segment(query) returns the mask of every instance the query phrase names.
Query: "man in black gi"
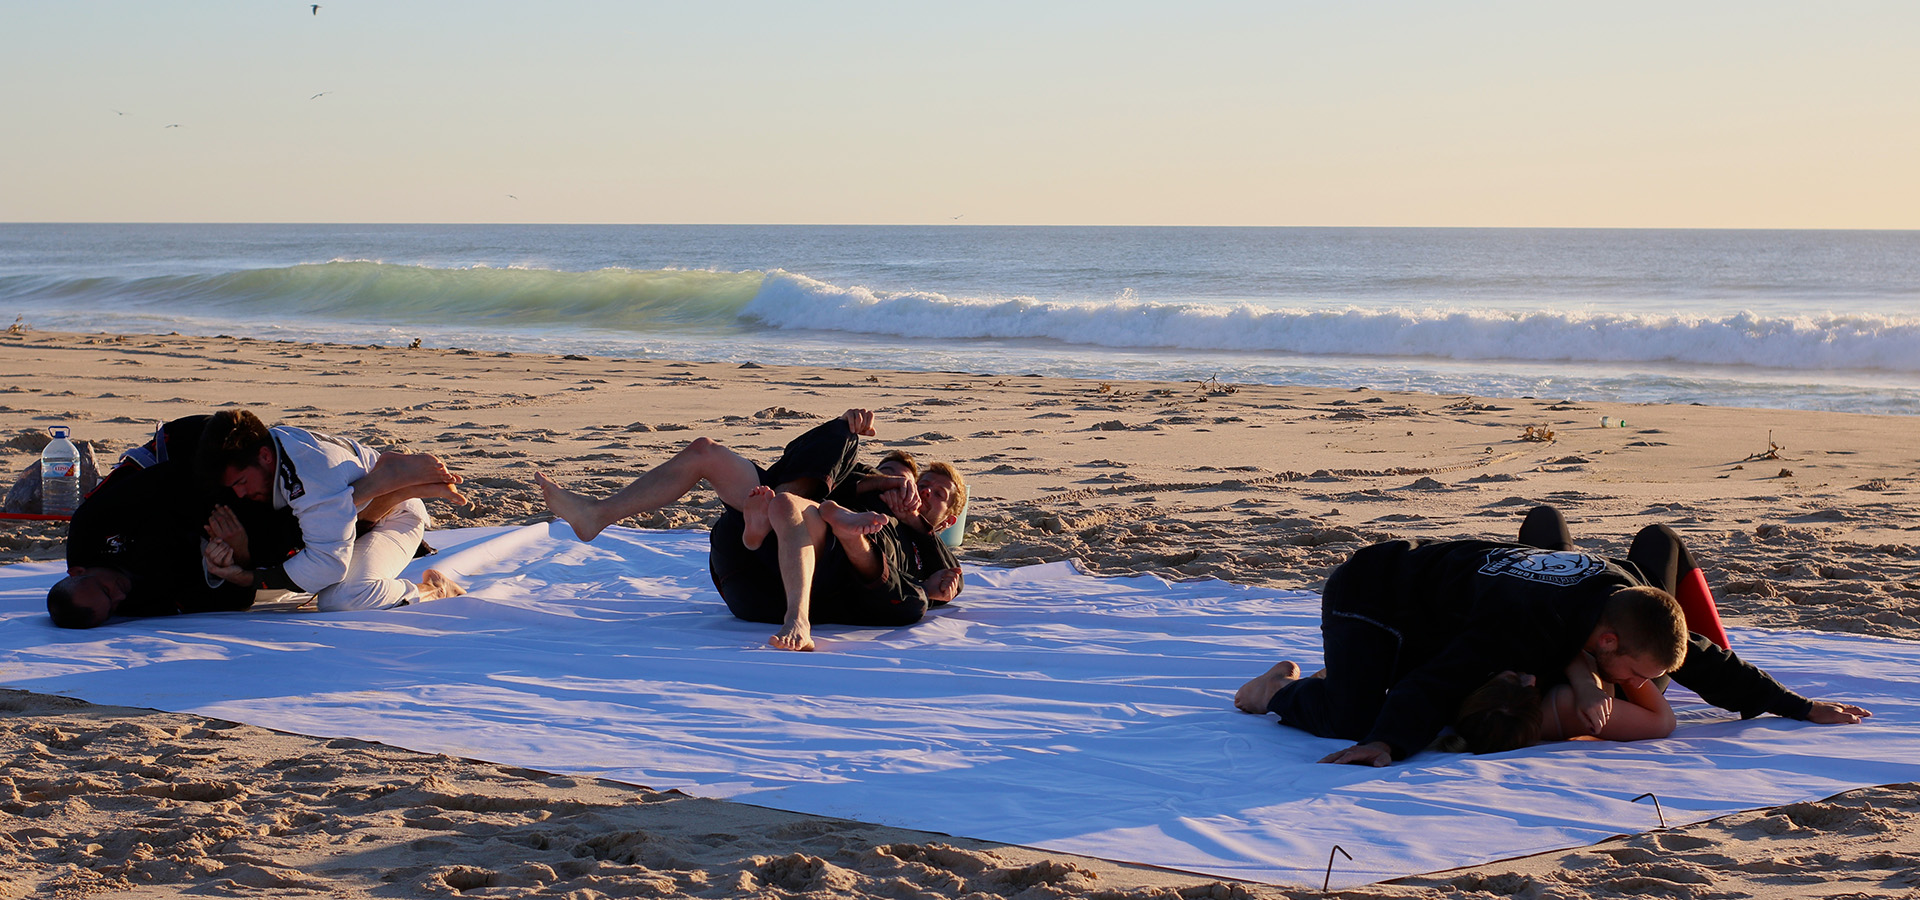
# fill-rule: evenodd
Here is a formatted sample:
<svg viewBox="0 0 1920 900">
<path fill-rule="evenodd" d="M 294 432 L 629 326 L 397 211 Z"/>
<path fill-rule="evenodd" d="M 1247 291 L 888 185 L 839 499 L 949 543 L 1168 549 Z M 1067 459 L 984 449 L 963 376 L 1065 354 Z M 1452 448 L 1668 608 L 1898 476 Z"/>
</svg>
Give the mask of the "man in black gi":
<svg viewBox="0 0 1920 900">
<path fill-rule="evenodd" d="M 1283 661 L 1236 692 L 1235 706 L 1248 714 L 1278 713 L 1282 722 L 1319 735 L 1357 741 L 1320 762 L 1384 765 L 1421 750 L 1450 722 L 1464 697 L 1503 669 L 1527 672 L 1545 680 L 1559 675 L 1575 653 L 1590 652 L 1604 681 L 1627 683 L 1667 675 L 1711 703 L 1749 717 L 1769 713 L 1827 724 L 1852 723 L 1871 713 L 1852 704 L 1808 700 L 1699 634 L 1683 633 L 1684 653 L 1646 653 L 1646 648 L 1625 646 L 1607 618 L 1615 597 L 1652 590 L 1678 611 L 1662 582 L 1674 569 L 1649 552 L 1676 538 L 1657 525 L 1634 543 L 1642 560 L 1612 560 L 1573 551 L 1569 540 L 1543 540 L 1531 515 L 1521 543 L 1401 540 L 1361 548 L 1329 577 L 1323 596 L 1324 673 L 1303 678 L 1297 665 Z"/>
<path fill-rule="evenodd" d="M 956 520 L 965 502 L 964 479 L 954 467 L 944 462 L 933 462 L 923 472 L 917 459 L 905 450 L 892 450 L 872 469 L 856 463 L 848 479 L 829 498 L 850 508 L 890 514 L 894 519 L 907 573 L 924 587 L 931 606 L 937 607 L 952 601 L 963 588 L 962 570 L 957 555 L 938 536 Z M 912 493 L 904 501 L 889 478 L 898 480 L 900 485 L 912 485 Z"/>
</svg>

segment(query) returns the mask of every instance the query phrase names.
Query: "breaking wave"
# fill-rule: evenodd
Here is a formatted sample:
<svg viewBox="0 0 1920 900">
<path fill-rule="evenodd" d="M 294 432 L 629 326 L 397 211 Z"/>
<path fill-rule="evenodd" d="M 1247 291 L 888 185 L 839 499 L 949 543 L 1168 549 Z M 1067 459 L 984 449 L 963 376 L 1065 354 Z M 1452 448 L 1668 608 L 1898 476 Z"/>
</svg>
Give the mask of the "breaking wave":
<svg viewBox="0 0 1920 900">
<path fill-rule="evenodd" d="M 1049 302 L 1023 298 L 974 299 L 919 292 L 892 293 L 839 287 L 792 273 L 772 272 L 743 315 L 776 328 L 818 328 L 920 339 L 1047 339 L 1072 344 L 1120 348 L 1214 350 L 1471 360 L 1579 361 L 1604 363 L 1651 362 L 1821 370 L 1920 371 L 1920 318 L 1865 314 L 1761 316 L 1750 313 L 1713 317 L 1446 308 L 1396 308 L 1379 304 L 1319 308 L 1150 302 L 1125 297 L 1098 303 Z"/>
<path fill-rule="evenodd" d="M 363 261 L 333 262 L 209 274 L 138 277 L 0 276 L 0 303 L 78 314 L 191 317 L 243 323 L 339 322 L 453 326 L 486 331 L 531 328 L 630 333 L 839 332 L 912 341 L 1025 340 L 1114 349 L 1260 352 L 1367 357 L 1764 367 L 1789 370 L 1920 371 L 1920 317 L 1859 313 L 1664 315 L 1567 309 L 1526 311 L 1409 302 L 1330 300 L 1323 303 L 1143 301 L 1130 295 L 1094 302 L 951 296 L 930 292 L 841 287 L 792 272 L 604 269 L 580 272 L 533 268 L 442 268 Z"/>
</svg>

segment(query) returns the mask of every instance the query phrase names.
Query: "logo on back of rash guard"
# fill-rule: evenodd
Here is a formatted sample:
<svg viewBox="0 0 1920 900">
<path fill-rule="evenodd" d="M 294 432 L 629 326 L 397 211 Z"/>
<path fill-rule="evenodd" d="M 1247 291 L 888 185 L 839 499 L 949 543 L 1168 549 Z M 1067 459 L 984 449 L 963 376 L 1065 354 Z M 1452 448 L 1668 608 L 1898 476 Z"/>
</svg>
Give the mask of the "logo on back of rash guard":
<svg viewBox="0 0 1920 900">
<path fill-rule="evenodd" d="M 1576 552 L 1512 549 L 1493 552 L 1480 569 L 1480 573 L 1492 576 L 1514 577 L 1533 582 L 1563 586 L 1574 585 L 1606 569 L 1606 563 L 1599 558 Z"/>
</svg>

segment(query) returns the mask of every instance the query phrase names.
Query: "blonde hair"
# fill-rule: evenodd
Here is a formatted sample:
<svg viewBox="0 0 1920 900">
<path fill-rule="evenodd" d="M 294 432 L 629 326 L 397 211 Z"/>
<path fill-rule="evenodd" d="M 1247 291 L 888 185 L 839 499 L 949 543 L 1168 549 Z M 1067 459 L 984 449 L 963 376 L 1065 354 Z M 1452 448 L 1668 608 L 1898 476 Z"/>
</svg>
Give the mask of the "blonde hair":
<svg viewBox="0 0 1920 900">
<path fill-rule="evenodd" d="M 960 472 L 949 463 L 942 461 L 928 463 L 926 470 L 926 474 L 937 474 L 947 478 L 954 484 L 954 490 L 948 500 L 944 518 L 956 518 L 966 508 L 967 496 L 965 481 Z"/>
</svg>

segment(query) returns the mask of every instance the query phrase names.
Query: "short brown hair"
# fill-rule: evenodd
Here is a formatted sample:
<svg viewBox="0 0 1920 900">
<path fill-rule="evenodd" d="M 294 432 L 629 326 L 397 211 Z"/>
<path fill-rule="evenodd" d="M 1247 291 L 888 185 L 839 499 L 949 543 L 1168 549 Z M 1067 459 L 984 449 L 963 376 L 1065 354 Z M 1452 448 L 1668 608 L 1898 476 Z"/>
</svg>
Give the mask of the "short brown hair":
<svg viewBox="0 0 1920 900">
<path fill-rule="evenodd" d="M 901 449 L 894 449 L 888 451 L 882 458 L 879 465 L 883 465 L 889 462 L 899 463 L 909 471 L 911 477 L 917 479 L 920 473 L 919 463 L 911 452 Z"/>
<path fill-rule="evenodd" d="M 1638 586 L 1619 589 L 1609 596 L 1602 610 L 1601 626 L 1616 635 L 1619 652 L 1632 656 L 1644 656 L 1671 672 L 1678 668 L 1685 658 L 1689 638 L 1683 612 L 1672 594 L 1654 587 Z"/>
<path fill-rule="evenodd" d="M 966 484 L 963 477 L 957 469 L 949 463 L 942 461 L 936 461 L 928 464 L 925 470 L 925 474 L 937 474 L 948 478 L 954 484 L 954 490 L 950 496 L 943 516 L 948 518 L 957 517 L 966 508 L 967 502 Z"/>
<path fill-rule="evenodd" d="M 244 468 L 254 462 L 261 447 L 267 446 L 271 439 L 270 431 L 259 418 L 248 410 L 224 410 L 208 416 L 200 435 L 195 454 L 195 469 L 200 482 L 209 488 L 218 487 L 226 468 Z"/>
</svg>

